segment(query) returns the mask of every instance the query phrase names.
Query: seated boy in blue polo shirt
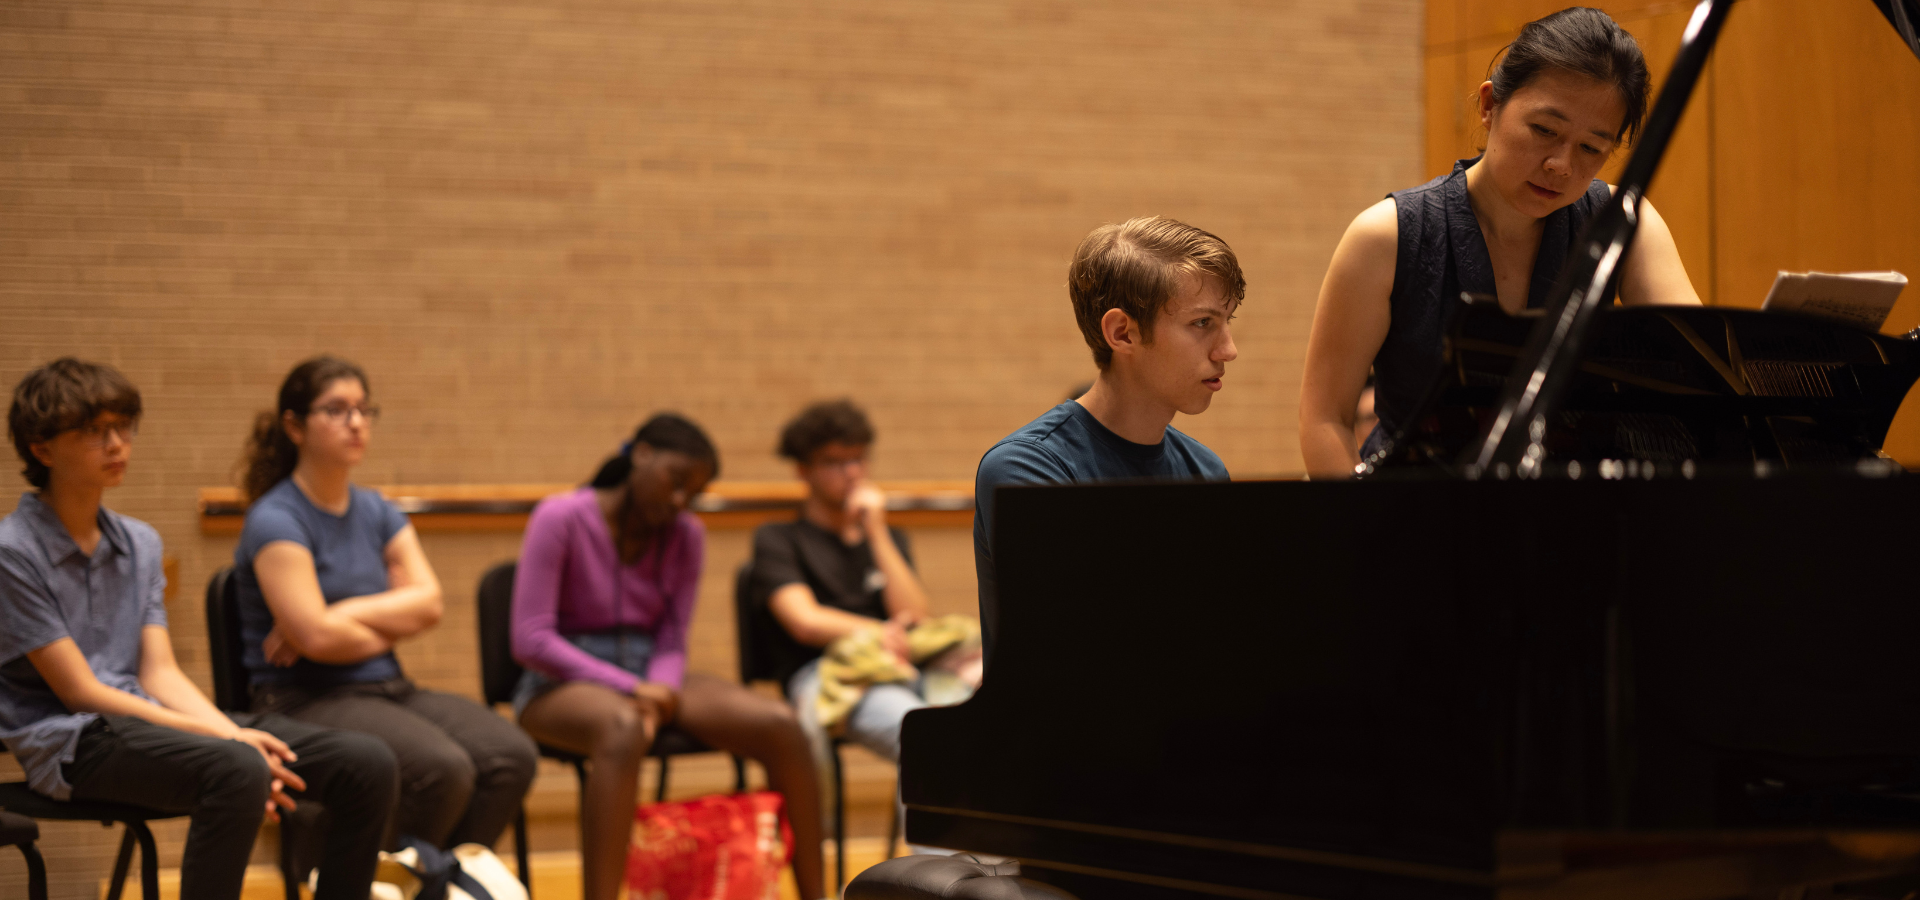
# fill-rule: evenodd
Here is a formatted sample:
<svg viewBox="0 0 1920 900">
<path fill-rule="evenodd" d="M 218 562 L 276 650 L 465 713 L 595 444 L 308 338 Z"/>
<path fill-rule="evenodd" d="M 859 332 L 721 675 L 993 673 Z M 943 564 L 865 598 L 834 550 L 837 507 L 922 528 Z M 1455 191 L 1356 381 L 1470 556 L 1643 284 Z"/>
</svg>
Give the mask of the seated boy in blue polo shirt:
<svg viewBox="0 0 1920 900">
<path fill-rule="evenodd" d="M 1222 388 L 1226 364 L 1238 356 L 1228 326 L 1245 295 L 1245 281 L 1235 255 L 1223 240 L 1205 231 L 1164 217 L 1144 217 L 1094 230 L 1078 247 L 1069 268 L 1069 293 L 1076 320 L 1100 372 L 1089 390 L 1077 399 L 1063 402 L 992 446 L 977 468 L 974 546 L 984 644 L 990 652 L 997 621 L 996 573 L 992 543 L 995 487 L 1006 484 L 1067 483 L 1125 479 L 1228 480 L 1228 471 L 1212 450 L 1169 426 L 1176 412 L 1197 416 Z"/>
<path fill-rule="evenodd" d="M 263 819 L 303 798 L 314 798 L 331 812 L 315 900 L 366 900 L 383 831 L 397 798 L 397 761 L 384 743 L 368 735 L 324 729 L 273 715 L 227 717 L 210 702 L 177 666 L 167 629 L 160 538 L 151 526 L 102 508 L 103 492 L 123 479 L 141 411 L 139 392 L 114 368 L 62 358 L 27 375 L 15 389 L 8 420 L 10 436 L 33 488 L 0 523 L 0 738 L 22 766 L 32 789 L 56 799 L 119 802 L 191 817 L 181 868 L 181 897 L 238 898 L 254 841 Z"/>
</svg>

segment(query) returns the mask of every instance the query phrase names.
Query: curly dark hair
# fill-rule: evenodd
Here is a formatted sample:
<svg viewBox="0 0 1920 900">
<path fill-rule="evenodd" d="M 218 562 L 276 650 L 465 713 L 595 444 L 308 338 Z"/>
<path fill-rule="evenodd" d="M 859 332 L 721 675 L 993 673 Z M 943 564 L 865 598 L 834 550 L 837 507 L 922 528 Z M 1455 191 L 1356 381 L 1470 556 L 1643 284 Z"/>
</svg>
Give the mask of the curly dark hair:
<svg viewBox="0 0 1920 900">
<path fill-rule="evenodd" d="M 137 422 L 143 412 L 141 394 L 122 373 L 110 366 L 63 357 L 30 372 L 15 388 L 8 416 L 9 434 L 24 465 L 22 473 L 32 487 L 46 489 L 51 471 L 32 454 L 30 445 L 46 441 L 68 430 L 89 425 L 103 412 L 114 412 Z"/>
<path fill-rule="evenodd" d="M 806 463 L 815 451 L 829 444 L 870 445 L 875 439 L 874 429 L 864 411 L 850 400 L 844 398 L 810 404 L 783 428 L 777 448 L 778 455 L 798 463 Z"/>
</svg>

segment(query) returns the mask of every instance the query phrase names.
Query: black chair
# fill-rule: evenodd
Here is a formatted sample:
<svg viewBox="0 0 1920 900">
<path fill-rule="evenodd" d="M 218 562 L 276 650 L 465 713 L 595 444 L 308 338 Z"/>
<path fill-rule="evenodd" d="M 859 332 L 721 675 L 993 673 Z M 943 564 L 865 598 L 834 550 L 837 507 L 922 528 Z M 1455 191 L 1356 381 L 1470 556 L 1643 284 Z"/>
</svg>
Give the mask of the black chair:
<svg viewBox="0 0 1920 900">
<path fill-rule="evenodd" d="M 17 844 L 28 857 L 30 892 L 39 885 L 35 900 L 46 898 L 44 866 L 32 844 L 38 830 L 31 820 L 68 821 L 99 821 L 105 828 L 120 822 L 124 830 L 106 900 L 121 900 L 136 841 L 140 849 L 142 900 L 159 900 L 157 850 L 147 821 L 179 817 L 177 813 L 167 813 L 130 805 L 83 801 L 57 801 L 34 792 L 24 782 L 0 783 L 0 810 L 10 813 L 8 835 L 24 834 L 13 822 L 24 816 L 32 830 L 26 842 Z"/>
<path fill-rule="evenodd" d="M 523 671 L 511 653 L 511 613 L 516 560 L 495 565 L 483 575 L 476 595 L 483 695 L 488 706 L 510 702 Z M 648 753 L 660 763 L 654 802 L 664 801 L 668 787 L 671 757 L 717 751 L 671 724 L 658 732 Z M 514 824 L 515 852 L 520 879 L 531 896 L 531 881 L 524 806 L 516 815 Z M 583 801 L 586 784 L 587 758 L 539 743 L 540 754 L 574 767 Z M 734 758 L 737 791 L 744 791 L 747 785 L 744 759 Z"/>
<path fill-rule="evenodd" d="M 228 714 L 245 713 L 251 709 L 250 674 L 244 663 L 244 639 L 242 634 L 237 581 L 231 567 L 224 567 L 213 573 L 204 598 L 215 706 Z M 318 825 L 318 801 L 303 801 L 294 812 L 282 814 L 279 830 L 280 840 L 279 866 L 283 879 L 286 900 L 300 900 L 299 886 L 305 881 L 307 866 L 297 852 L 301 845 L 297 837 L 302 828 Z"/>
<path fill-rule="evenodd" d="M 35 845 L 39 835 L 37 823 L 30 818 L 22 815 L 0 811 L 0 845 L 9 845 L 18 847 L 24 858 L 28 871 L 29 900 L 47 900 L 48 895 L 44 862 Z"/>
<path fill-rule="evenodd" d="M 783 697 L 787 696 L 788 684 L 780 679 L 774 667 L 772 643 L 780 626 L 767 609 L 753 602 L 751 591 L 751 560 L 737 570 L 734 595 L 739 676 L 743 685 L 758 681 L 776 681 Z M 843 768 L 839 750 L 847 741 L 834 736 L 830 741 L 830 761 L 834 795 L 833 826 L 836 851 L 836 887 L 846 884 L 845 791 Z M 895 803 L 891 819 L 887 856 L 892 857 L 900 833 L 899 806 Z"/>
</svg>

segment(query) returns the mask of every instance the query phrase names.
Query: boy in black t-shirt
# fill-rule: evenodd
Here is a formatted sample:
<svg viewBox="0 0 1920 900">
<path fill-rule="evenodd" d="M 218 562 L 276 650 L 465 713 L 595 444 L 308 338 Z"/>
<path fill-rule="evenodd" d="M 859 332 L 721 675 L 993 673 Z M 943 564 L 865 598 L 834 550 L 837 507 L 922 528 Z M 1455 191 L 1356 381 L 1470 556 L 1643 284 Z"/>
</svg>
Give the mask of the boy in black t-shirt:
<svg viewBox="0 0 1920 900">
<path fill-rule="evenodd" d="M 826 744 L 815 713 L 820 653 L 837 639 L 862 629 L 880 628 L 883 645 L 904 661 L 907 657 L 906 630 L 927 616 L 927 598 L 913 567 L 905 533 L 887 526 L 885 494 L 867 480 L 867 456 L 875 434 L 864 413 L 848 400 L 810 405 L 783 429 L 778 453 L 795 462 L 798 475 L 808 486 L 808 496 L 797 521 L 765 525 L 755 533 L 750 590 L 754 604 L 769 620 L 775 668 L 808 731 L 823 751 Z M 902 683 L 870 686 L 846 718 L 845 736 L 890 760 L 898 761 L 900 725 L 907 711 L 927 705 L 916 687 Z"/>
</svg>

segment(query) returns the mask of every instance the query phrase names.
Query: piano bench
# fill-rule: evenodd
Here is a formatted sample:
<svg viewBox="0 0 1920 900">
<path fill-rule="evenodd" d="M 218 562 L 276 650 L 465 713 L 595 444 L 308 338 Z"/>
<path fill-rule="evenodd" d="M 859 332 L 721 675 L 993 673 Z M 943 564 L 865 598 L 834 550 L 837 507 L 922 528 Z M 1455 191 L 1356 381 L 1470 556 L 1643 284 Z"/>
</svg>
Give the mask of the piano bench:
<svg viewBox="0 0 1920 900">
<path fill-rule="evenodd" d="M 888 860 L 865 870 L 848 884 L 843 895 L 844 900 L 935 900 L 940 897 L 958 900 L 1076 900 L 1072 895 L 1051 886 L 1019 877 L 1019 864 L 1014 859 L 995 864 L 985 863 L 971 855 L 914 855 Z"/>
</svg>

